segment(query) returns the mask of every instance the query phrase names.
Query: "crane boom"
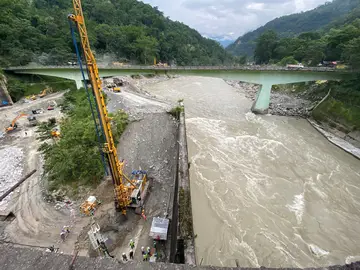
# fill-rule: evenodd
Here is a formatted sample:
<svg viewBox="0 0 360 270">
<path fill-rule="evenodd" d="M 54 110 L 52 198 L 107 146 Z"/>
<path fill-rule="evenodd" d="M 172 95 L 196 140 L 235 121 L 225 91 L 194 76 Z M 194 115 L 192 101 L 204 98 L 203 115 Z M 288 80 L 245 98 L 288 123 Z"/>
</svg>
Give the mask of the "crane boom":
<svg viewBox="0 0 360 270">
<path fill-rule="evenodd" d="M 5 130 L 5 133 L 15 130 L 17 127 L 17 123 L 16 125 L 17 119 L 18 121 L 21 117 L 25 117 L 29 115 L 28 114 L 22 113 L 20 114 L 14 118 L 9 126 L 9 128 L 8 126 Z"/>
<path fill-rule="evenodd" d="M 16 121 L 22 117 L 25 117 L 29 115 L 27 114 L 22 113 L 20 114 L 15 118 L 12 120 L 11 127 L 14 127 L 16 123 Z"/>
<path fill-rule="evenodd" d="M 113 180 L 115 197 L 115 208 L 126 214 L 126 207 L 132 202 L 129 198 L 129 193 L 131 193 L 135 187 L 123 174 L 123 169 L 124 163 L 119 160 L 112 132 L 105 99 L 101 89 L 101 81 L 99 75 L 98 67 L 94 56 L 91 49 L 86 27 L 81 4 L 81 0 L 73 0 L 74 14 L 69 15 L 69 19 L 76 23 L 80 37 L 85 60 L 87 66 L 89 79 L 92 87 L 99 113 L 100 122 L 102 126 L 106 142 L 105 141 L 103 152 L 107 154 L 108 161 L 111 174 Z M 124 178 L 129 181 L 130 185 L 124 186 Z"/>
</svg>

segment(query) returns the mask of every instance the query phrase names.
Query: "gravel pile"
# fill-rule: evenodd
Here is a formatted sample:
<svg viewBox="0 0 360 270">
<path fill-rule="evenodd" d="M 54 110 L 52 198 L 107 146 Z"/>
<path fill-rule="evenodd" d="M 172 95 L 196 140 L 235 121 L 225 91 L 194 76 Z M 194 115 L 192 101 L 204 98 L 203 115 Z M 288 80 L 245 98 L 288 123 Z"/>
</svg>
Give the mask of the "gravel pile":
<svg viewBox="0 0 360 270">
<path fill-rule="evenodd" d="M 15 147 L 11 146 L 0 150 L 0 194 L 3 194 L 5 192 L 17 182 L 21 179 L 23 170 L 23 162 L 24 154 L 22 149 Z M 8 203 L 10 199 L 10 195 L 4 199 L 0 204 L 0 211 L 5 211 L 7 207 Z"/>
<path fill-rule="evenodd" d="M 311 106 L 311 102 L 300 98 L 298 97 L 275 92 L 271 94 L 270 104 L 269 109 L 270 113 L 274 115 L 289 116 L 303 117 L 306 118 L 310 116 L 310 112 L 309 109 Z"/>
</svg>

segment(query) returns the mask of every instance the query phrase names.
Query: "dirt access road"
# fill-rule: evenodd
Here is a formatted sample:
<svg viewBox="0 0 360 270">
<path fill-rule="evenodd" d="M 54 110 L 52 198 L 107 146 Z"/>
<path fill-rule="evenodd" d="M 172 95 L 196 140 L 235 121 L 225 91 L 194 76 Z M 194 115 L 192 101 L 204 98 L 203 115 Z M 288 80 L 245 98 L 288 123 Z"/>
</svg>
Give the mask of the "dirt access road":
<svg viewBox="0 0 360 270">
<path fill-rule="evenodd" d="M 3 215 L 13 211 L 16 218 L 11 222 L 2 222 L 1 239 L 7 241 L 14 243 L 45 247 L 52 245 L 58 246 L 63 253 L 72 253 L 75 243 L 77 239 L 76 232 L 81 230 L 83 226 L 81 218 L 77 218 L 77 222 L 72 222 L 72 231 L 65 243 L 61 243 L 59 235 L 62 226 L 70 224 L 70 209 L 65 207 L 56 210 L 54 205 L 45 201 L 43 197 L 43 187 L 41 179 L 43 161 L 38 151 L 39 143 L 36 139 L 35 131 L 37 127 L 28 127 L 28 121 L 25 117 L 18 120 L 18 129 L 9 134 L 3 135 L 0 139 L 0 154 L 2 150 L 5 155 L 0 155 L 0 162 L 6 169 L 0 173 L 6 180 L 2 179 L 3 191 L 14 184 L 24 175 L 34 169 L 38 171 L 28 179 L 15 191 L 10 195 L 2 206 Z M 64 92 L 49 95 L 41 99 L 27 103 L 20 102 L 10 107 L 0 109 L 0 117 L 1 121 L 0 126 L 2 132 L 19 113 L 27 113 L 31 114 L 31 110 L 36 109 L 43 109 L 45 113 L 36 115 L 38 121 L 45 121 L 50 118 L 54 117 L 59 120 L 62 116 L 59 107 L 52 111 L 47 111 L 48 103 L 53 100 L 60 101 Z M 14 160 L 17 161 L 14 165 Z"/>
</svg>

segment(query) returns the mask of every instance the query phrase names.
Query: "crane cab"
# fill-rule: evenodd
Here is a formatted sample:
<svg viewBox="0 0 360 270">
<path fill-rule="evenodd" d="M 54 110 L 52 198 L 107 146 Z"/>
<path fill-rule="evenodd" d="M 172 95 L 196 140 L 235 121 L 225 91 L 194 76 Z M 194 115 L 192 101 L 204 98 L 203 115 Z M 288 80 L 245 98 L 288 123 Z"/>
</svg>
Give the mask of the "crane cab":
<svg viewBox="0 0 360 270">
<path fill-rule="evenodd" d="M 134 170 L 132 173 L 132 177 L 131 181 L 136 188 L 134 188 L 130 195 L 130 202 L 129 207 L 135 208 L 142 207 L 145 198 L 149 183 L 147 181 L 147 172 L 143 170 Z M 129 187 L 130 187 L 131 183 L 128 183 Z"/>
<path fill-rule="evenodd" d="M 134 189 L 131 194 L 130 196 L 131 204 L 136 204 L 136 205 L 141 203 L 141 191 L 138 187 L 137 189 Z"/>
</svg>

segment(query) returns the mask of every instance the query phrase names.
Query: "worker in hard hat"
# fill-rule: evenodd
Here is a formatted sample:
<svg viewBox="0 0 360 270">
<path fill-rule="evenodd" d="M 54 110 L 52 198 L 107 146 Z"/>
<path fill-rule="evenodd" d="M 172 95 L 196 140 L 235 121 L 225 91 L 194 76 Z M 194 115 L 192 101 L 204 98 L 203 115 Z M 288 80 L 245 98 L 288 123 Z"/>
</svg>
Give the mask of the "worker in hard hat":
<svg viewBox="0 0 360 270">
<path fill-rule="evenodd" d="M 125 253 L 123 253 L 122 256 L 122 258 L 124 262 L 129 260 L 127 258 L 127 257 Z"/>
<path fill-rule="evenodd" d="M 147 254 L 150 255 L 150 247 L 147 247 Z"/>
<path fill-rule="evenodd" d="M 62 230 L 60 234 L 60 236 L 63 242 L 65 242 L 66 234 L 66 232 Z"/>
<path fill-rule="evenodd" d="M 142 255 L 146 254 L 145 253 L 145 250 L 143 246 L 142 245 L 141 250 Z"/>
<path fill-rule="evenodd" d="M 148 254 L 144 253 L 143 256 L 143 261 L 147 261 L 148 259 Z"/>
<path fill-rule="evenodd" d="M 135 245 L 135 241 L 134 243 L 133 239 L 131 239 L 129 244 L 131 249 L 134 249 Z"/>
<path fill-rule="evenodd" d="M 146 222 L 147 217 L 146 219 L 146 217 L 144 209 L 142 209 L 141 215 Z"/>
<path fill-rule="evenodd" d="M 63 226 L 63 231 L 69 234 L 70 232 L 69 226 L 68 225 L 64 225 L 66 226 Z"/>
</svg>

